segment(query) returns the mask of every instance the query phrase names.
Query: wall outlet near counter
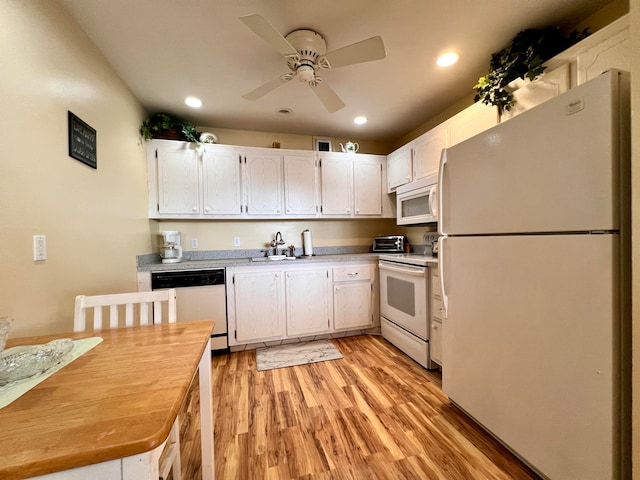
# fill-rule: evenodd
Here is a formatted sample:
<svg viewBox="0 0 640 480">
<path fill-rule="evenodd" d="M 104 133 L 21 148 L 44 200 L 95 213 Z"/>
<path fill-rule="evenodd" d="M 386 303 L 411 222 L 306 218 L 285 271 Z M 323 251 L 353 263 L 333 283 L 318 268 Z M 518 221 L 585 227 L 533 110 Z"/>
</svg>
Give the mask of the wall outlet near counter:
<svg viewBox="0 0 640 480">
<path fill-rule="evenodd" d="M 197 249 L 199 244 L 198 239 L 196 238 L 191 238 L 191 248 L 193 249 Z"/>
<path fill-rule="evenodd" d="M 234 237 L 233 239 L 233 243 L 234 247 L 239 247 L 240 245 L 240 237 Z"/>
</svg>

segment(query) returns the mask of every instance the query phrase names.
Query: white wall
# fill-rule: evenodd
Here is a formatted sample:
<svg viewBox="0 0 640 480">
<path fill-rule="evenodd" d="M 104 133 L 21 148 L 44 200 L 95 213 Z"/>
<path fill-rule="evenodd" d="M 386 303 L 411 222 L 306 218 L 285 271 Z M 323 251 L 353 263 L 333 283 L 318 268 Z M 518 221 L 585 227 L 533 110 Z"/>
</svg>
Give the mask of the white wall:
<svg viewBox="0 0 640 480">
<path fill-rule="evenodd" d="M 151 245 L 147 215 L 146 164 L 143 148 L 139 141 L 138 130 L 144 115 L 138 102 L 113 72 L 79 27 L 54 0 L 1 0 L 0 5 L 0 228 L 0 312 L 14 316 L 14 327 L 10 336 L 23 336 L 71 330 L 75 295 L 135 290 L 135 254 L 150 251 Z M 97 171 L 68 156 L 67 113 L 68 109 L 97 130 Z M 33 262 L 31 237 L 35 234 L 47 235 L 48 259 L 43 262 Z"/>
</svg>

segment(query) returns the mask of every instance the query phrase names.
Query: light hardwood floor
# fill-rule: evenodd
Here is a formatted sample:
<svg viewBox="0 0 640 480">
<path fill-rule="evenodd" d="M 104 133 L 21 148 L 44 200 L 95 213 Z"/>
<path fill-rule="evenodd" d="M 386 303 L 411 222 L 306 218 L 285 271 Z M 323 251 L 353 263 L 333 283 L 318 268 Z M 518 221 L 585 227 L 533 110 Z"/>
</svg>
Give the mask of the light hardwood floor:
<svg viewBox="0 0 640 480">
<path fill-rule="evenodd" d="M 217 480 L 240 479 L 453 479 L 538 479 L 536 475 L 450 403 L 441 390 L 440 376 L 421 367 L 379 336 L 359 336 L 333 340 L 344 359 L 260 372 L 256 371 L 255 351 L 216 356 L 212 360 L 214 422 L 215 426 L 215 467 Z"/>
</svg>

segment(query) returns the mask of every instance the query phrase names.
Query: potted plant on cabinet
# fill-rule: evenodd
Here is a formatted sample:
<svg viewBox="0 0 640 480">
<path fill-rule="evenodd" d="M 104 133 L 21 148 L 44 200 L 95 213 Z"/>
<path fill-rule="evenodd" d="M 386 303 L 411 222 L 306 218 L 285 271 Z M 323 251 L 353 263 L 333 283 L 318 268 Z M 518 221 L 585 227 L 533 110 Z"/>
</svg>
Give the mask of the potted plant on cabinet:
<svg viewBox="0 0 640 480">
<path fill-rule="evenodd" d="M 527 29 L 520 32 L 516 35 L 509 46 L 491 55 L 490 72 L 486 75 L 479 78 L 478 82 L 474 87 L 476 94 L 474 101 L 481 101 L 488 105 L 496 105 L 500 112 L 510 110 L 514 103 L 514 98 L 508 87 L 509 83 L 518 78 L 533 80 L 543 73 L 545 69 L 544 62 L 586 37 L 588 33 L 587 29 L 580 31 L 575 30 L 565 35 L 558 27 L 550 26 L 540 29 Z"/>
<path fill-rule="evenodd" d="M 140 128 L 140 133 L 144 139 L 148 140 L 153 138 L 158 139 L 162 139 L 179 140 L 198 143 L 198 133 L 194 125 L 186 120 L 169 113 L 160 112 L 153 114 L 144 120 Z"/>
</svg>

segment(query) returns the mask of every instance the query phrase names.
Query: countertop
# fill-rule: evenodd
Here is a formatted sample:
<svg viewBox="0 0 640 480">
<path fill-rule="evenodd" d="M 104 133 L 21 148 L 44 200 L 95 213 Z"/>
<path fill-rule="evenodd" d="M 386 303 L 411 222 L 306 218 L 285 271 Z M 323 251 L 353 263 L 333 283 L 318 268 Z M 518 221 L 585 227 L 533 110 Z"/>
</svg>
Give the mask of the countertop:
<svg viewBox="0 0 640 480">
<path fill-rule="evenodd" d="M 63 368 L 0 411 L 0 479 L 21 479 L 117 459 L 149 451 L 159 446 L 167 437 L 190 386 L 213 327 L 213 321 L 198 321 L 80 332 L 10 340 L 7 346 L 41 344 L 56 338 L 81 338 L 100 336 L 104 341 L 82 356 Z M 172 355 L 166 355 L 169 347 Z"/>
<path fill-rule="evenodd" d="M 294 259 L 285 259 L 272 261 L 265 257 L 243 258 L 228 258 L 187 260 L 177 263 L 172 263 L 164 264 L 160 262 L 147 264 L 138 266 L 138 272 L 157 272 L 177 270 L 204 270 L 224 267 L 261 266 L 268 266 L 272 267 L 279 264 L 290 265 L 311 264 L 362 261 L 377 261 L 382 254 L 386 257 L 390 257 L 394 254 L 363 253 L 358 254 L 350 254 L 316 255 L 309 257 L 305 256 L 297 257 Z M 424 256 L 427 265 L 437 265 L 439 260 L 435 257 L 429 256 Z"/>
<path fill-rule="evenodd" d="M 306 256 L 301 256 L 294 259 L 270 260 L 266 257 L 240 258 L 228 258 L 189 260 L 184 260 L 178 263 L 154 263 L 138 266 L 138 271 L 149 271 L 153 272 L 177 270 L 200 270 L 223 267 L 256 266 L 273 266 L 279 264 L 287 265 L 310 264 L 315 264 L 327 262 L 344 262 L 368 260 L 369 261 L 377 261 L 380 255 L 376 253 L 359 253 L 357 254 L 337 254 Z"/>
</svg>

